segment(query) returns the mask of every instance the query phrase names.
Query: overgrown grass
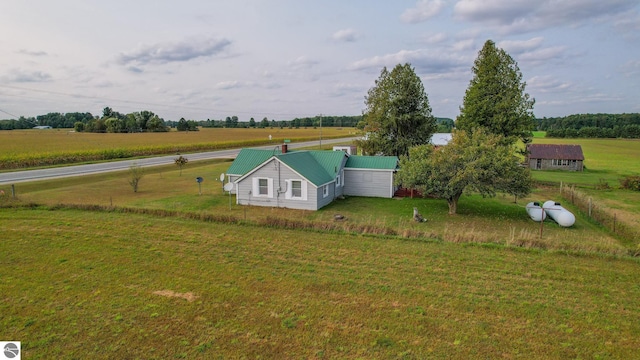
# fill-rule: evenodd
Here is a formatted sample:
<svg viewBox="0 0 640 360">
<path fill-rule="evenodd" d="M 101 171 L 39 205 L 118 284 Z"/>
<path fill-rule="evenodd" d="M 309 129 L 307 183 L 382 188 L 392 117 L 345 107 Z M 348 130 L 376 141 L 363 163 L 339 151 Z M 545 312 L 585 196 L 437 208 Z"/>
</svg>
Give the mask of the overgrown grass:
<svg viewBox="0 0 640 360">
<path fill-rule="evenodd" d="M 640 345 L 638 260 L 555 254 L 547 252 L 468 246 L 439 242 L 408 242 L 392 238 L 307 232 L 223 224 L 129 213 L 15 208 L 0 210 L 3 239 L 0 243 L 0 337 L 22 341 L 24 359 L 71 358 L 109 359 L 114 358 L 408 358 L 634 358 Z"/>
</svg>

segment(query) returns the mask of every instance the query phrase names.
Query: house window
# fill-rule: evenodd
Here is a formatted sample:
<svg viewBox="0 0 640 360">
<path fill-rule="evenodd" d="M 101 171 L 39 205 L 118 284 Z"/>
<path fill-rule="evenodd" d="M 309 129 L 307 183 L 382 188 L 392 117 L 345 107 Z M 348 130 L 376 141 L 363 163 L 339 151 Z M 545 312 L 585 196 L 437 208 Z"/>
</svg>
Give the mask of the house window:
<svg viewBox="0 0 640 360">
<path fill-rule="evenodd" d="M 341 184 L 341 176 L 339 173 L 336 178 L 336 187 L 339 187 Z"/>
<path fill-rule="evenodd" d="M 257 177 L 252 179 L 253 183 L 252 194 L 256 197 L 264 197 L 273 198 L 273 179 L 269 178 L 261 178 Z"/>
<path fill-rule="evenodd" d="M 307 183 L 305 180 L 295 179 L 285 179 L 286 186 L 285 199 L 294 200 L 298 200 L 307 201 Z"/>
<path fill-rule="evenodd" d="M 299 180 L 292 180 L 291 183 L 291 197 L 294 198 L 302 198 L 302 182 Z"/>
<path fill-rule="evenodd" d="M 324 185 L 322 189 L 323 191 L 323 197 L 327 197 L 329 194 L 329 187 L 328 185 Z"/>
<path fill-rule="evenodd" d="M 259 188 L 258 195 L 267 196 L 268 194 L 268 179 L 260 178 L 262 179 L 258 179 L 259 184 Z"/>
</svg>

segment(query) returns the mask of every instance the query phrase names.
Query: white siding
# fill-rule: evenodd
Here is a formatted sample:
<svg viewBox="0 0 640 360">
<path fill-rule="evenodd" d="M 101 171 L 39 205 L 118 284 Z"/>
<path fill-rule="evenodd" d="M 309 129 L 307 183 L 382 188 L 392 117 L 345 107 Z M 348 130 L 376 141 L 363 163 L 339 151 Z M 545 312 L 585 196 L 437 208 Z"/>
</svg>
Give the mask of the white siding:
<svg viewBox="0 0 640 360">
<path fill-rule="evenodd" d="M 251 174 L 237 183 L 237 192 L 236 203 L 242 205 L 249 205 L 273 207 L 278 207 L 308 210 L 316 210 L 321 207 L 317 201 L 318 197 L 318 188 L 304 179 L 285 165 L 273 159 Z M 253 181 L 254 178 L 266 178 L 271 179 L 273 186 L 273 197 L 264 197 L 254 196 Z M 302 199 L 295 199 L 287 198 L 288 186 L 291 180 L 303 180 L 303 190 L 306 190 L 306 200 Z M 320 190 L 320 197 L 322 197 L 321 188 Z M 333 200 L 329 196 L 328 199 Z"/>
<path fill-rule="evenodd" d="M 393 171 L 387 171 L 364 169 L 352 169 L 346 168 L 344 172 L 344 195 L 355 196 L 392 198 L 395 190 L 393 183 Z"/>
</svg>

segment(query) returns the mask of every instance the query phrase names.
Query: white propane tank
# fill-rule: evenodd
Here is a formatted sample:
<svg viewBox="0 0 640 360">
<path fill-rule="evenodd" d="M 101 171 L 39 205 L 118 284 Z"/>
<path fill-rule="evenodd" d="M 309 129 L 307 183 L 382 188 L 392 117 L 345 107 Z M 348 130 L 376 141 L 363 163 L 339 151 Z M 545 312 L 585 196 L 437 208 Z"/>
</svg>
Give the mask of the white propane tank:
<svg viewBox="0 0 640 360">
<path fill-rule="evenodd" d="M 531 202 L 526 205 L 526 209 L 527 213 L 533 221 L 537 222 L 544 221 L 546 217 L 546 214 L 538 202 Z"/>
<path fill-rule="evenodd" d="M 564 208 L 559 203 L 549 200 L 544 203 L 543 207 L 546 213 L 559 225 L 563 227 L 568 227 L 572 226 L 575 222 L 575 216 L 570 212 Z"/>
</svg>

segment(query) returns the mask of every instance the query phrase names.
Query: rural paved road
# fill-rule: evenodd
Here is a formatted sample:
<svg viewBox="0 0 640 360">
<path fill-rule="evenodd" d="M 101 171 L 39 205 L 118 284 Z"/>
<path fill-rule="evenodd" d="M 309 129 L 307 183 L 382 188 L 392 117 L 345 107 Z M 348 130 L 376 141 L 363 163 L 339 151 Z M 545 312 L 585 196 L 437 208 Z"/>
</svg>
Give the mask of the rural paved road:
<svg viewBox="0 0 640 360">
<path fill-rule="evenodd" d="M 127 170 L 134 163 L 142 167 L 146 167 L 171 164 L 174 164 L 176 156 L 174 155 L 130 160 L 125 160 L 83 165 L 77 165 L 43 169 L 0 173 L 0 185 L 39 180 L 76 176 L 106 172 Z M 193 161 L 218 158 L 235 158 L 239 152 L 241 148 L 197 153 L 184 154 L 189 161 Z M 292 149 L 319 145 L 319 140 L 295 143 L 289 143 L 288 147 Z M 327 139 L 322 140 L 322 146 L 332 144 L 349 142 L 358 138 L 352 137 L 353 138 Z M 257 149 L 273 149 L 280 146 L 279 144 L 255 147 Z"/>
</svg>

